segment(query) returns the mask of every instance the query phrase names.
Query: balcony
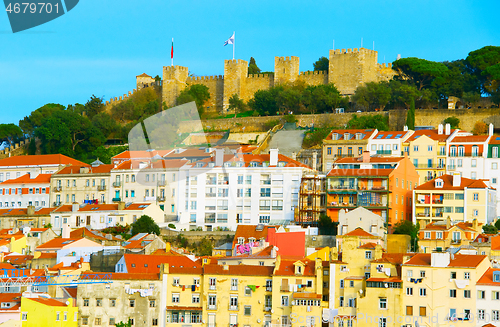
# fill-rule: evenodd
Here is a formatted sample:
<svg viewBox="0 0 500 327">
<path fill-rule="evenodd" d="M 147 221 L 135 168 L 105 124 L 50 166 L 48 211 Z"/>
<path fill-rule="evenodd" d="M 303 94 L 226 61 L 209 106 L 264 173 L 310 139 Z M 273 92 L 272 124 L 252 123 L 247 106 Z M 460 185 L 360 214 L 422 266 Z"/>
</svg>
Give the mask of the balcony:
<svg viewBox="0 0 500 327">
<path fill-rule="evenodd" d="M 337 208 L 352 207 L 356 207 L 357 205 L 356 203 L 352 203 L 346 202 L 340 203 L 334 202 L 330 202 L 329 206 L 328 204 L 327 207 L 328 208 Z"/>
<path fill-rule="evenodd" d="M 239 310 L 239 306 L 237 305 L 230 305 L 229 307 L 229 311 L 237 311 Z"/>
<path fill-rule="evenodd" d="M 54 190 L 54 192 L 61 192 L 62 188 L 61 186 L 58 186 L 53 188 Z"/>
<path fill-rule="evenodd" d="M 165 200 L 165 197 L 163 196 L 158 196 L 157 199 L 157 201 L 162 202 L 166 201 Z"/>
<path fill-rule="evenodd" d="M 272 292 L 272 286 L 266 286 L 266 292 Z"/>
<path fill-rule="evenodd" d="M 458 153 L 449 151 L 451 152 L 450 153 L 449 156 L 452 157 L 478 157 L 480 156 L 479 152 L 461 152 L 459 151 Z"/>
<path fill-rule="evenodd" d="M 205 223 L 207 223 L 211 224 L 215 223 L 215 218 L 205 218 Z M 215 287 L 214 285 L 213 287 Z"/>
<path fill-rule="evenodd" d="M 378 150 L 377 149 L 376 154 L 381 155 L 390 155 L 392 154 L 392 150 Z"/>
<path fill-rule="evenodd" d="M 448 165 L 447 168 L 449 170 L 455 170 L 456 169 L 456 165 Z"/>
<path fill-rule="evenodd" d="M 115 202 L 121 202 L 121 198 L 117 197 L 118 198 L 113 198 L 112 201 Z"/>
<path fill-rule="evenodd" d="M 113 187 L 120 187 L 121 186 L 121 182 L 119 181 L 113 182 Z"/>
<path fill-rule="evenodd" d="M 272 307 L 272 305 L 270 304 L 266 304 L 264 308 L 264 311 L 267 312 L 271 311 Z"/>
<path fill-rule="evenodd" d="M 162 180 L 158 181 L 158 186 L 160 187 L 164 187 L 166 185 L 166 181 L 165 180 Z"/>
<path fill-rule="evenodd" d="M 55 207 L 57 207 L 61 205 L 61 202 L 54 202 L 53 205 Z"/>
<path fill-rule="evenodd" d="M 215 305 L 210 305 L 210 303 L 207 307 L 207 310 L 217 310 L 217 306 Z"/>
<path fill-rule="evenodd" d="M 280 287 L 280 291 L 283 292 L 290 292 L 290 288 L 289 285 L 283 285 Z"/>
<path fill-rule="evenodd" d="M 442 164 L 436 164 L 432 163 L 434 164 L 419 164 L 415 165 L 415 168 L 418 169 L 444 169 L 445 167 L 445 165 L 441 163 Z"/>
<path fill-rule="evenodd" d="M 106 189 L 106 185 L 99 185 L 97 189 L 99 190 L 97 191 L 105 191 Z"/>
</svg>

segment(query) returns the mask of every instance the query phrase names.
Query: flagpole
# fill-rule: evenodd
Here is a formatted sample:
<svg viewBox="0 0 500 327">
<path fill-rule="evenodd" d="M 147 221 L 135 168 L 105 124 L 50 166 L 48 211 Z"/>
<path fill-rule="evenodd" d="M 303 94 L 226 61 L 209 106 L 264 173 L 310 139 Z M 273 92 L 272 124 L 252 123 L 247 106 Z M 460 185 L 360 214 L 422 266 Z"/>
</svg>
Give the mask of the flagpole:
<svg viewBox="0 0 500 327">
<path fill-rule="evenodd" d="M 234 56 L 235 50 L 235 32 L 233 32 L 233 37 L 234 35 L 233 42 L 233 61 L 235 58 L 235 54 Z"/>
</svg>

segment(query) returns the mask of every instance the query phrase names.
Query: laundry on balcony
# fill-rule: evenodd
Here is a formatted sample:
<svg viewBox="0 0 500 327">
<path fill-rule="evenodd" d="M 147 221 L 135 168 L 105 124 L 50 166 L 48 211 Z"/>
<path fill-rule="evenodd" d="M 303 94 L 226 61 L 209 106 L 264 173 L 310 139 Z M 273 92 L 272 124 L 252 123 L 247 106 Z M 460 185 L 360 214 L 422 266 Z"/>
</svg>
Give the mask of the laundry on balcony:
<svg viewBox="0 0 500 327">
<path fill-rule="evenodd" d="M 99 204 L 99 201 L 96 199 L 92 199 L 94 200 L 84 200 L 83 203 L 86 204 Z"/>
</svg>

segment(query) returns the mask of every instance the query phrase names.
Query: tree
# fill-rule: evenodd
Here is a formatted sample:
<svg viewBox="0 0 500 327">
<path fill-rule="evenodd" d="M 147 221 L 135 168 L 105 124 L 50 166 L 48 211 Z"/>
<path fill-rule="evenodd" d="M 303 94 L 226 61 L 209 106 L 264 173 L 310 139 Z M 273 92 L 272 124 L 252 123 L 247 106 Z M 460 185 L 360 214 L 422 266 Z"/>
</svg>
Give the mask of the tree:
<svg viewBox="0 0 500 327">
<path fill-rule="evenodd" d="M 142 215 L 138 220 L 131 225 L 132 229 L 132 235 L 135 235 L 139 233 L 152 233 L 158 235 L 160 235 L 160 229 L 158 225 L 156 223 L 150 216 L 146 215 Z"/>
<path fill-rule="evenodd" d="M 364 85 L 360 86 L 356 89 L 355 93 L 352 97 L 352 101 L 368 109 L 372 110 L 377 108 L 384 109 L 384 108 L 390 100 L 392 91 L 387 82 L 369 82 Z"/>
<path fill-rule="evenodd" d="M 315 62 L 313 64 L 314 71 L 328 71 L 329 69 L 329 59 L 323 56 L 322 56 Z"/>
<path fill-rule="evenodd" d="M 357 116 L 356 114 L 353 114 L 351 119 L 347 122 L 347 127 L 351 129 L 377 129 L 380 131 L 385 131 L 389 130 L 388 123 L 388 116 L 378 114 L 376 115 Z"/>
<path fill-rule="evenodd" d="M 462 100 L 464 101 L 467 106 L 471 106 L 476 103 L 480 101 L 481 97 L 482 96 L 478 93 L 474 92 L 464 92 L 462 96 Z"/>
<path fill-rule="evenodd" d="M 212 254 L 213 246 L 211 241 L 205 236 L 200 242 L 198 246 L 198 255 L 201 256 L 211 256 Z"/>
<path fill-rule="evenodd" d="M 132 322 L 129 318 L 128 322 L 119 322 L 115 324 L 115 327 L 132 327 Z"/>
<path fill-rule="evenodd" d="M 31 138 L 30 141 L 28 148 L 28 155 L 35 155 L 36 153 L 37 148 L 35 138 Z"/>
<path fill-rule="evenodd" d="M 412 57 L 399 59 L 393 62 L 392 67 L 398 74 L 398 78 L 408 81 L 420 90 L 431 85 L 434 79 L 444 76 L 448 71 L 448 67 L 445 64 Z"/>
<path fill-rule="evenodd" d="M 104 111 L 105 108 L 103 102 L 102 98 L 99 98 L 94 95 L 92 95 L 85 105 L 85 111 L 88 118 L 91 119 L 96 115 Z"/>
<path fill-rule="evenodd" d="M 41 126 L 43 120 L 50 116 L 57 111 L 65 110 L 65 107 L 59 104 L 49 103 L 31 112 L 31 114 L 23 119 L 19 121 L 19 126 L 25 134 L 32 136 L 37 128 Z"/>
<path fill-rule="evenodd" d="M 245 104 L 243 100 L 241 100 L 237 94 L 234 94 L 230 97 L 229 102 L 229 108 L 230 110 L 234 110 L 235 114 L 235 118 L 237 114 L 243 112 L 245 108 Z"/>
<path fill-rule="evenodd" d="M 444 120 L 444 124 L 450 124 L 451 129 L 455 129 L 459 127 L 460 121 L 457 117 L 453 116 L 451 117 L 449 117 Z"/>
<path fill-rule="evenodd" d="M 481 121 L 477 121 L 479 122 L 476 122 L 472 131 L 473 134 L 476 135 L 483 135 L 488 133 L 488 125 L 485 123 Z"/>
<path fill-rule="evenodd" d="M 200 115 L 204 112 L 204 104 L 209 98 L 210 100 L 210 95 L 208 87 L 204 85 L 200 84 L 193 84 L 182 91 L 177 99 L 177 103 L 178 105 L 190 102 L 195 101 L 198 111 Z"/>
<path fill-rule="evenodd" d="M 256 64 L 255 58 L 251 57 L 249 62 L 248 69 L 248 74 L 258 74 L 262 71 L 261 70 Z"/>
<path fill-rule="evenodd" d="M 483 48 L 470 52 L 466 60 L 472 72 L 477 78 L 481 84 L 482 91 L 492 95 L 498 92 L 498 89 L 500 81 L 500 46 L 485 46 Z"/>
<path fill-rule="evenodd" d="M 500 229 L 500 219 L 497 219 L 494 224 L 494 226 L 498 229 Z"/>
<path fill-rule="evenodd" d="M 410 106 L 410 108 L 407 112 L 406 125 L 410 130 L 414 130 L 415 126 L 415 105 L 414 101 L 413 101 Z"/>
<path fill-rule="evenodd" d="M 19 138 L 23 136 L 23 133 L 20 127 L 12 123 L 8 124 L 0 124 L 0 141 L 4 140 L 8 141 L 10 145 L 13 145 Z"/>
<path fill-rule="evenodd" d="M 407 220 L 404 220 L 400 221 L 394 225 L 393 234 L 405 235 L 409 235 L 411 238 L 411 250 L 415 252 L 418 251 L 418 235 L 420 227 L 418 223 L 415 226 L 411 221 Z"/>
<path fill-rule="evenodd" d="M 254 97 L 247 103 L 252 109 L 257 111 L 261 115 L 275 115 L 279 110 L 275 94 L 276 95 L 282 87 L 278 86 L 279 87 L 274 87 L 268 90 L 259 90 L 254 93 Z"/>
<path fill-rule="evenodd" d="M 94 115 L 91 120 L 93 126 L 94 126 L 102 132 L 105 137 L 109 138 L 119 131 L 119 127 L 115 119 L 112 118 L 109 114 L 105 112 L 101 112 L 101 113 Z"/>
<path fill-rule="evenodd" d="M 496 226 L 495 225 L 487 224 L 482 226 L 482 229 L 485 234 L 497 234 L 498 232 L 498 230 Z"/>
<path fill-rule="evenodd" d="M 338 222 L 333 222 L 329 216 L 325 214 L 320 214 L 318 222 L 318 227 L 320 235 L 337 235 L 337 230 Z"/>
<path fill-rule="evenodd" d="M 403 104 L 406 109 L 409 109 L 411 103 L 420 97 L 421 93 L 414 85 L 409 84 L 399 81 L 390 81 L 389 85 L 391 89 L 392 96 L 391 101 L 395 104 Z"/>
<path fill-rule="evenodd" d="M 333 112 L 333 109 L 339 106 L 339 105 L 342 100 L 341 94 L 335 86 L 334 84 L 328 84 L 326 85 L 311 85 L 306 87 L 302 93 L 302 100 L 304 105 L 308 112 L 313 114 L 318 113 Z"/>
</svg>

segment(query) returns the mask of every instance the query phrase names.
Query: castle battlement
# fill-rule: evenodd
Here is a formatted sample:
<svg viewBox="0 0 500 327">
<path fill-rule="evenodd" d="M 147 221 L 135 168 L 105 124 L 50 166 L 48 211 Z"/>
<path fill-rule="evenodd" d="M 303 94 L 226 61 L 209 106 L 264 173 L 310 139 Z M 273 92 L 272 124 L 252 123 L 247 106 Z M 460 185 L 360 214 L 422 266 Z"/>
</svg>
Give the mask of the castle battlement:
<svg viewBox="0 0 500 327">
<path fill-rule="evenodd" d="M 380 66 L 378 67 L 383 68 L 391 68 L 392 70 L 392 63 L 382 63 L 378 65 Z"/>
<path fill-rule="evenodd" d="M 188 67 L 178 66 L 164 66 L 163 69 L 163 71 L 168 73 L 169 72 L 179 71 L 182 72 L 187 72 L 189 71 Z"/>
<path fill-rule="evenodd" d="M 199 76 L 187 77 L 186 82 L 199 82 L 214 81 L 223 80 L 225 76 L 221 75 L 212 75 L 210 76 Z"/>
<path fill-rule="evenodd" d="M 338 49 L 330 50 L 330 53 L 334 55 L 338 55 L 350 53 L 362 53 L 360 52 L 367 54 L 376 55 L 377 53 L 377 51 L 365 48 L 350 48 L 346 49 Z"/>
<path fill-rule="evenodd" d="M 328 74 L 328 71 L 323 71 L 324 70 L 320 71 L 308 71 L 300 72 L 300 75 L 324 75 Z"/>
<path fill-rule="evenodd" d="M 264 78 L 269 79 L 274 79 L 274 74 L 248 74 L 248 78 L 251 79 L 260 79 Z"/>
<path fill-rule="evenodd" d="M 284 57 L 275 57 L 275 62 L 280 63 L 297 62 L 299 61 L 299 57 L 293 56 L 290 57 L 288 56 Z"/>
</svg>

